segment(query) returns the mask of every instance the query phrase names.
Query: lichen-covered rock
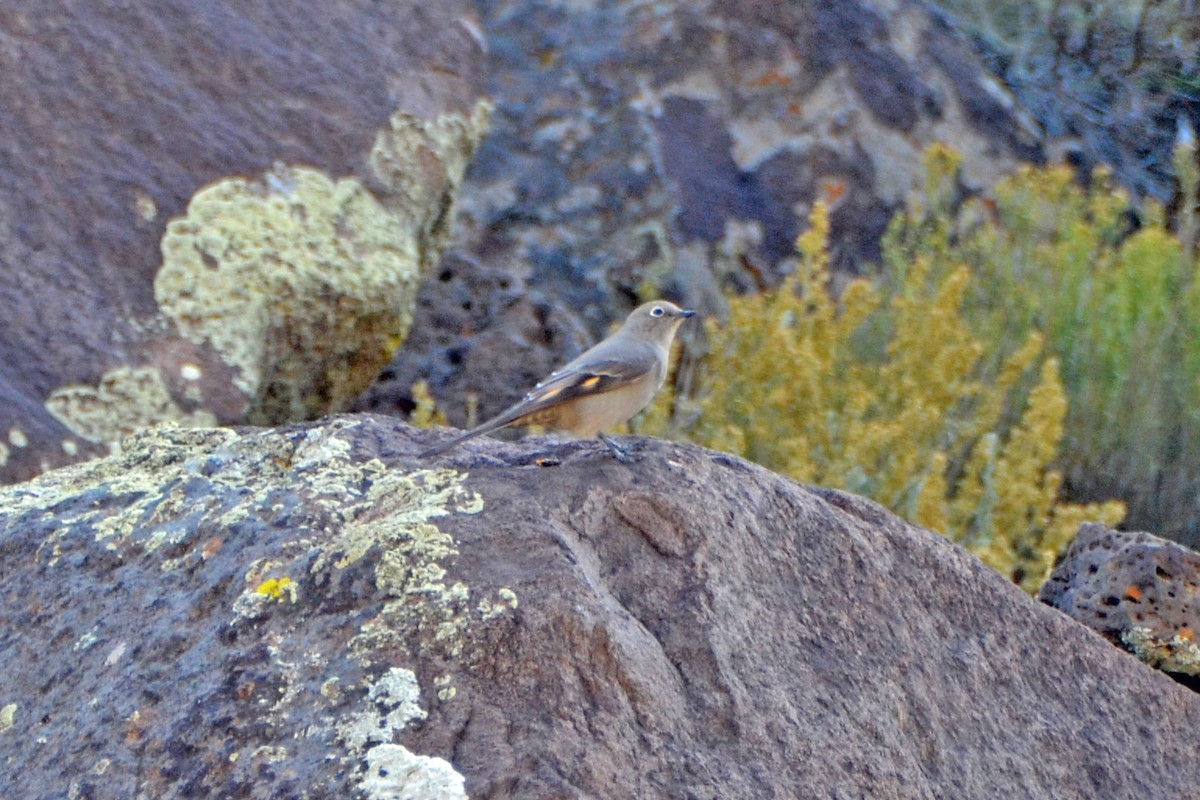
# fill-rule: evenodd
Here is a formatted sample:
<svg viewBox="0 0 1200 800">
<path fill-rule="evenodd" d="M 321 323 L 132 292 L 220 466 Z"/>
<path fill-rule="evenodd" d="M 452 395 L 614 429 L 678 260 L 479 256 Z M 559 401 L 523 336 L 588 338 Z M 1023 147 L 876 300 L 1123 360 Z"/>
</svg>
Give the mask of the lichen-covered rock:
<svg viewBox="0 0 1200 800">
<path fill-rule="evenodd" d="M 473 442 L 434 462 L 415 457 L 436 435 L 364 415 L 275 430 L 153 429 L 125 441 L 121 453 L 0 489 L 0 619 L 0 796 L 26 798 L 549 798 L 947 797 L 1130 798 L 1196 796 L 1200 698 L 1026 595 L 949 542 L 848 494 L 804 488 L 743 461 L 689 446 L 631 442 L 642 460 L 622 465 L 595 442 Z"/>
<path fill-rule="evenodd" d="M 133 4 L 104 0 L 74 6 L 39 1 L 0 9 L 0 282 L 0 482 L 27 478 L 45 468 L 107 452 L 111 443 L 133 430 L 167 419 L 186 424 L 287 420 L 342 409 L 370 383 L 408 331 L 417 278 L 441 257 L 465 167 L 486 127 L 487 107 L 479 101 L 484 50 L 471 4 L 339 0 L 315 5 L 291 0 L 256 0 L 231 6 L 157 0 Z"/>
<path fill-rule="evenodd" d="M 8 676 L 0 682 L 12 719 L 0 746 L 7 768 L 0 781 L 4 797 L 344 796 L 355 787 L 370 797 L 462 797 L 462 779 L 444 759 L 413 754 L 392 740 L 395 734 L 425 715 L 413 659 L 395 660 L 405 643 L 425 638 L 429 657 L 459 652 L 465 631 L 510 609 L 504 595 L 481 596 L 459 581 L 448 581 L 444 565 L 458 550 L 431 521 L 450 512 L 477 513 L 480 497 L 461 486 L 466 475 L 447 469 L 394 470 L 377 459 L 352 456 L 352 421 L 281 433 L 240 434 L 220 429 L 158 429 L 127 440 L 122 455 L 49 472 L 33 483 L 0 489 L 0 546 L 9 582 L 0 593 L 15 622 L 0 635 Z M 62 525 L 29 538 L 19 531 L 55 516 Z M 447 787 L 443 794 L 393 793 L 430 784 Z"/>
<path fill-rule="evenodd" d="M 191 199 L 187 215 L 168 224 L 162 242 L 163 264 L 153 282 L 158 307 L 188 341 L 213 347 L 234 370 L 233 382 L 251 401 L 247 417 L 262 420 L 302 419 L 343 407 L 375 378 L 409 328 L 420 257 L 413 231 L 402 227 L 360 182 L 348 178 L 336 182 L 310 168 L 276 169 L 260 183 L 234 177 L 204 188 Z"/>
<path fill-rule="evenodd" d="M 1169 672 L 1200 677 L 1200 553 L 1148 533 L 1121 532 L 1096 524 L 1084 524 L 1063 559 L 1039 592 L 1039 598 L 1135 653 L 1143 661 Z"/>
</svg>

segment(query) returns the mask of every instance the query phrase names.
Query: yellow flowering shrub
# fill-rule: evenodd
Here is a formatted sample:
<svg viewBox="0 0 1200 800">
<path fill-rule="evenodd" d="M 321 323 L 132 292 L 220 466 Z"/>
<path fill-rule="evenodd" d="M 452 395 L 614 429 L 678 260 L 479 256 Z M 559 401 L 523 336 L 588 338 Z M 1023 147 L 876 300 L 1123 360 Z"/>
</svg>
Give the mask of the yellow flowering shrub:
<svg viewBox="0 0 1200 800">
<path fill-rule="evenodd" d="M 448 424 L 445 414 L 439 409 L 426 381 L 418 380 L 411 388 L 414 407 L 409 416 L 409 423 L 421 428 L 428 428 L 436 426 L 444 426 Z"/>
<path fill-rule="evenodd" d="M 665 394 L 641 423 L 642 432 L 663 433 L 668 429 L 666 409 L 679 405 L 674 433 L 703 445 L 735 453 L 804 482 L 843 488 L 872 498 L 909 519 L 948 534 L 1030 591 L 1036 589 L 1082 519 L 1117 523 L 1125 513 L 1122 504 L 1071 505 L 1058 500 L 1062 476 L 1052 469 L 1068 408 L 1056 361 L 1042 358 L 1042 339 L 1034 333 L 1004 359 L 990 381 L 979 378 L 989 347 L 972 332 L 962 312 L 972 279 L 965 267 L 934 273 L 931 259 L 916 257 L 888 292 L 862 279 L 851 282 L 836 301 L 827 290 L 829 217 L 825 206 L 816 206 L 807 232 L 799 238 L 800 267 L 777 291 L 731 298 L 727 321 L 706 320 L 711 352 L 703 361 L 698 394 L 690 400 Z M 1035 385 L 1022 409 L 1011 408 L 1018 384 L 1032 378 Z"/>
<path fill-rule="evenodd" d="M 943 146 L 927 152 L 927 206 L 910 208 L 895 219 L 885 242 L 884 279 L 899 280 L 907 263 L 924 261 L 934 278 L 968 267 L 974 277 L 963 306 L 972 331 L 984 341 L 996 343 L 982 369 L 989 375 L 1036 330 L 1045 334 L 1047 354 L 1057 358 L 1070 401 L 1060 462 L 1073 497 L 1121 497 L 1130 505 L 1131 526 L 1168 533 L 1200 532 L 1200 355 L 1200 284 L 1195 279 L 1197 167 L 1193 147 L 1181 144 L 1175 163 L 1184 193 L 1175 233 L 1168 225 L 1164 208 L 1148 200 L 1137 204 L 1100 169 L 1085 188 L 1068 168 L 1025 168 L 999 184 L 990 199 L 973 199 L 957 207 L 945 187 L 955 185 L 961 158 Z"/>
</svg>

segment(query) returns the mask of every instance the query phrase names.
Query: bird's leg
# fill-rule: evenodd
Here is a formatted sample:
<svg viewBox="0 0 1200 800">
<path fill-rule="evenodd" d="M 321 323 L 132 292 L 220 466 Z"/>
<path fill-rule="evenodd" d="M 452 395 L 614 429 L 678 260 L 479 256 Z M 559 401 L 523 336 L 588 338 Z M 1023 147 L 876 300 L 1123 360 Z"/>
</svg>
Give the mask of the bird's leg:
<svg viewBox="0 0 1200 800">
<path fill-rule="evenodd" d="M 603 433 L 598 433 L 598 437 L 608 446 L 617 460 L 625 464 L 633 463 L 636 459 L 626 449 L 621 447 L 617 442 Z"/>
</svg>

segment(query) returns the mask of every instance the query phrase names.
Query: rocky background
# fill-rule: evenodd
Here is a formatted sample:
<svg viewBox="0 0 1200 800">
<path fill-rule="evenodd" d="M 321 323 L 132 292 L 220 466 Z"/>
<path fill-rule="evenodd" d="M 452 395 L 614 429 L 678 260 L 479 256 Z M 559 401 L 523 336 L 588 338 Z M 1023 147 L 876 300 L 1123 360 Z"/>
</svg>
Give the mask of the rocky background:
<svg viewBox="0 0 1200 800">
<path fill-rule="evenodd" d="M 421 331 L 448 328 L 456 334 L 446 345 L 418 333 L 356 408 L 381 411 L 409 410 L 412 383 L 426 377 L 453 422 L 464 423 L 466 397 L 478 396 L 478 416 L 485 417 L 512 403 L 540 374 L 537 369 L 578 351 L 575 338 L 563 335 L 564 315 L 580 321 L 594 338 L 642 298 L 663 294 L 709 312 L 720 307 L 722 290 L 772 287 L 790 262 L 800 221 L 817 198 L 834 202 L 832 244 L 840 270 L 859 272 L 879 256 L 879 240 L 892 216 L 925 180 L 922 153 L 933 141 L 948 142 L 965 154 L 964 189 L 982 189 L 1023 162 L 1045 159 L 1045 138 L 959 35 L 919 3 L 855 2 L 609 3 L 582 7 L 536 3 L 479 3 L 489 48 L 487 89 L 496 105 L 489 132 L 466 177 L 452 252 L 469 260 L 453 259 L 422 292 L 416 327 Z M 494 353 L 499 340 L 533 354 L 522 367 L 501 349 L 502 380 L 488 380 L 469 367 L 477 344 Z M 479 264 L 510 287 L 499 295 Z M 496 331 L 479 318 L 480 307 L 491 307 Z"/>
<path fill-rule="evenodd" d="M 788 269 L 799 222 L 817 199 L 832 205 L 834 261 L 843 276 L 869 271 L 887 221 L 921 185 L 923 148 L 944 140 L 964 154 L 961 193 L 979 192 L 1023 162 L 1136 160 L 1137 147 L 1167 147 L 1156 111 L 1153 137 L 1078 138 L 1008 90 L 995 54 L 961 17 L 918 1 L 536 4 L 259 0 L 226 9 L 166 0 L 69 6 L 33 0 L 0 8 L 0 482 L 0 751 L 3 797 L 980 797 L 1189 797 L 1197 785 L 1197 564 L 1186 549 L 1101 528 L 1084 535 L 1042 595 L 1084 625 L 1027 597 L 949 542 L 850 495 L 801 487 L 739 460 L 697 448 L 648 443 L 631 469 L 584 442 L 560 446 L 479 442 L 435 465 L 413 457 L 436 436 L 367 414 L 270 430 L 215 425 L 278 425 L 346 410 L 409 413 L 417 379 L 427 380 L 454 424 L 497 411 L 648 294 L 719 312 L 724 291 L 773 287 Z M 1161 175 L 1133 172 L 1129 184 L 1162 196 Z"/>
<path fill-rule="evenodd" d="M 1200 75 L 1200 11 L 1192 0 L 1162 0 L 1152 3 L 1128 3 L 1121 0 L 1092 0 L 1088 2 L 977 2 L 973 0 L 941 0 L 928 6 L 954 28 L 965 33 L 991 72 L 998 76 L 1071 161 L 1083 167 L 1105 164 L 1138 194 L 1166 201 L 1178 197 L 1178 179 L 1171 165 L 1170 148 L 1200 117 L 1200 96 L 1196 91 Z"/>
<path fill-rule="evenodd" d="M 5 279 L 0 285 L 4 322 L 0 340 L 0 480 L 21 480 L 51 466 L 96 456 L 126 433 L 164 419 L 193 424 L 300 419 L 344 406 L 372 382 L 410 326 L 417 281 L 439 261 L 449 228 L 456 188 L 487 124 L 481 92 L 484 46 L 473 11 L 467 2 L 310 4 L 270 0 L 235 9 L 169 1 L 137 4 L 100 3 L 72 9 L 49 1 L 0 7 L 0 253 Z"/>
</svg>

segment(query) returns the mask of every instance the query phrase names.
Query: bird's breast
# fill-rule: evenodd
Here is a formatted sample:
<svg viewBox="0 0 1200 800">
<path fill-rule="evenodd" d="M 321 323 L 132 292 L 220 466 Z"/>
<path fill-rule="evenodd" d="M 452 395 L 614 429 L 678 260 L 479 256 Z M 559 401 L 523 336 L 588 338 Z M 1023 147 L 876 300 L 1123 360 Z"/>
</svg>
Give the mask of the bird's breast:
<svg viewBox="0 0 1200 800">
<path fill-rule="evenodd" d="M 580 437 L 591 437 L 614 428 L 625 422 L 649 405 L 661 381 L 656 374 L 651 373 L 620 388 L 600 394 L 580 397 L 561 407 L 554 426 Z"/>
</svg>

